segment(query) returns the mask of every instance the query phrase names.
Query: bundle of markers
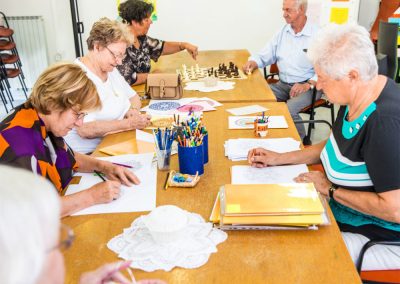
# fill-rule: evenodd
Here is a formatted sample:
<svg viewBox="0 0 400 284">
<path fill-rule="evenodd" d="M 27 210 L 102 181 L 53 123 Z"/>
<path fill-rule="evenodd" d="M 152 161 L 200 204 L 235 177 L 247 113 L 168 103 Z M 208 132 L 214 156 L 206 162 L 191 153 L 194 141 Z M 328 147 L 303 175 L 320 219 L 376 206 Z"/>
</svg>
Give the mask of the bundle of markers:
<svg viewBox="0 0 400 284">
<path fill-rule="evenodd" d="M 262 112 L 262 117 L 260 118 L 256 118 L 254 122 L 261 123 L 268 123 L 269 117 L 264 115 L 264 112 Z"/>
<path fill-rule="evenodd" d="M 173 142 L 176 137 L 176 132 L 174 132 L 172 128 L 167 128 L 163 129 L 157 128 L 159 129 L 154 129 L 153 132 L 155 143 L 158 151 L 159 150 L 170 150 Z"/>
<path fill-rule="evenodd" d="M 181 129 L 178 134 L 177 139 L 181 147 L 194 147 L 202 145 L 203 139 L 204 136 L 207 135 L 207 131 L 205 127 L 202 123 L 202 118 L 201 116 L 197 117 L 193 115 L 191 117 L 186 120 L 186 122 L 182 122 L 181 125 Z"/>
</svg>

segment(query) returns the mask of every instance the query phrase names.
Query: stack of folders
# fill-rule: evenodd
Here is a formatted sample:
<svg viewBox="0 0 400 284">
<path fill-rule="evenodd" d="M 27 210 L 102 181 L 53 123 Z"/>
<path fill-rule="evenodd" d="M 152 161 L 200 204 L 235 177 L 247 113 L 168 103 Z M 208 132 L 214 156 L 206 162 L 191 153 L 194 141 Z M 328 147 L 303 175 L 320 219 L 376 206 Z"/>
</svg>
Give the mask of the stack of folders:
<svg viewBox="0 0 400 284">
<path fill-rule="evenodd" d="M 330 222 L 325 209 L 325 203 L 317 192 L 312 183 L 290 183 L 286 184 L 267 184 L 235 185 L 229 184 L 222 186 L 218 194 L 209 220 L 218 228 L 226 230 L 238 230 L 257 229 L 261 230 L 278 229 L 318 229 L 318 225 L 328 225 Z"/>
</svg>

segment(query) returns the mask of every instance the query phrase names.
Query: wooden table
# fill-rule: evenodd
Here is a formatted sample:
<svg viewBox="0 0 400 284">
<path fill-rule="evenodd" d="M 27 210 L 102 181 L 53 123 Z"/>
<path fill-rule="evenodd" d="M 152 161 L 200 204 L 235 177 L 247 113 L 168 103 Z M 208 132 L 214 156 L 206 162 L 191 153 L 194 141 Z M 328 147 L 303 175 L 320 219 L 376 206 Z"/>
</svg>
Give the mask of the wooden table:
<svg viewBox="0 0 400 284">
<path fill-rule="evenodd" d="M 236 231 L 228 232 L 228 239 L 218 246 L 218 252 L 211 255 L 209 261 L 199 269 L 190 269 L 174 268 L 171 272 L 157 271 L 149 273 L 134 269 L 136 279 L 159 278 L 172 283 L 361 283 L 335 222 L 332 218 L 332 225 L 321 228 L 317 231 Z M 253 138 L 253 130 L 228 130 L 228 113 L 224 109 L 246 105 L 242 104 L 227 103 L 213 112 L 205 113 L 205 123 L 209 132 L 209 162 L 205 167 L 205 173 L 197 186 L 193 189 L 184 189 L 170 188 L 166 191 L 162 189 L 166 176 L 166 172 L 158 172 L 157 181 L 157 205 L 173 204 L 189 211 L 201 214 L 204 219 L 208 220 L 219 186 L 230 182 L 230 166 L 237 164 L 224 157 L 223 142 L 229 138 Z M 117 255 L 106 247 L 107 242 L 113 237 L 121 233 L 123 229 L 129 227 L 134 219 L 145 213 L 122 213 L 120 214 L 107 214 L 70 217 L 64 218 L 62 222 L 72 227 L 76 235 L 75 243 L 65 254 L 67 272 L 66 283 L 77 283 L 80 274 L 93 269 L 107 262 L 117 261 Z M 259 103 L 270 109 L 267 115 L 285 115 L 290 129 L 270 129 L 267 137 L 290 137 L 300 140 L 297 132 L 284 103 Z M 107 136 L 98 148 L 133 138 L 135 132 L 126 132 Z M 171 161 L 171 169 L 179 169 L 176 154 Z"/>
<path fill-rule="evenodd" d="M 187 52 L 180 52 L 172 55 L 162 56 L 160 57 L 158 62 L 153 65 L 152 72 L 176 73 L 176 69 L 180 69 L 183 63 L 189 68 L 197 64 L 201 67 L 215 67 L 222 63 L 229 64 L 230 60 L 240 68 L 246 63 L 250 55 L 247 50 L 217 50 L 213 51 L 200 51 L 195 62 Z M 257 69 L 246 79 L 231 79 L 236 83 L 234 90 L 220 91 L 207 93 L 195 91 L 184 91 L 184 97 L 209 97 L 221 102 L 237 102 L 260 101 L 268 101 L 275 102 L 276 99 L 260 71 Z"/>
</svg>

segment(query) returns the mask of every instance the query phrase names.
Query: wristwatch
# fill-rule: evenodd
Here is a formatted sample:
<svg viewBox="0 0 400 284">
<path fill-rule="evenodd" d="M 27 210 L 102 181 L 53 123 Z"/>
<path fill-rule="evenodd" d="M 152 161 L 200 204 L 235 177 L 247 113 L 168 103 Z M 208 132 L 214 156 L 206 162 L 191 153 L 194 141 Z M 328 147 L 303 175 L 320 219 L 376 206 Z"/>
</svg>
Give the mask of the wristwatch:
<svg viewBox="0 0 400 284">
<path fill-rule="evenodd" d="M 331 185 L 328 190 L 329 194 L 329 197 L 332 199 L 334 199 L 334 195 L 333 197 L 334 192 L 338 189 L 338 186 L 334 184 L 331 184 Z"/>
</svg>

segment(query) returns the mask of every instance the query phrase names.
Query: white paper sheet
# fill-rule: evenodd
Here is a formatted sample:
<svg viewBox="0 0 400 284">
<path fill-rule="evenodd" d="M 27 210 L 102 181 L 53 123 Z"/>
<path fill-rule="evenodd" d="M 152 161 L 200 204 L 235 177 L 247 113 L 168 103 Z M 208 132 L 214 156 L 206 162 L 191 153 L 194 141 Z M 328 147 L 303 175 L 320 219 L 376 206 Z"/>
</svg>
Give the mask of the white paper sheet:
<svg viewBox="0 0 400 284">
<path fill-rule="evenodd" d="M 192 101 L 192 103 L 199 102 L 206 102 L 212 107 L 218 107 L 223 105 L 219 102 L 213 99 L 207 97 L 203 97 L 201 98 L 197 98 L 196 100 Z"/>
<path fill-rule="evenodd" d="M 266 184 L 289 183 L 293 183 L 293 179 L 303 172 L 308 172 L 308 168 L 304 163 L 299 165 L 277 166 L 272 167 L 260 168 L 256 168 L 249 166 L 242 165 L 232 166 L 231 175 L 231 184 Z"/>
<path fill-rule="evenodd" d="M 146 111 L 148 114 L 161 115 L 179 113 L 176 109 L 187 104 L 197 99 L 198 98 L 181 98 L 183 99 L 175 100 L 150 100 L 149 105 L 145 107 L 142 108 L 141 111 Z"/>
<path fill-rule="evenodd" d="M 130 212 L 135 212 L 150 211 L 156 207 L 156 199 L 157 165 L 152 163 L 154 153 L 145 153 L 147 154 L 125 155 L 108 157 L 100 159 L 133 166 L 132 171 L 137 175 L 141 182 L 139 185 L 135 185 L 131 187 L 121 186 L 121 194 L 120 198 L 109 203 L 96 205 L 90 207 L 77 212 L 72 215 L 100 214 L 105 213 Z M 81 176 L 81 182 L 77 185 L 69 185 L 66 195 L 72 194 L 86 189 L 102 181 L 98 176 L 92 173 L 77 173 L 76 176 Z"/>
<path fill-rule="evenodd" d="M 151 143 L 154 143 L 154 139 L 152 134 L 146 132 L 138 129 L 136 129 L 136 140 L 143 141 Z"/>
<path fill-rule="evenodd" d="M 254 120 L 258 118 L 261 118 L 261 116 L 229 116 L 229 129 L 253 129 L 254 127 Z M 275 128 L 288 128 L 288 125 L 286 121 L 284 116 L 268 116 L 268 128 L 274 129 Z"/>
<path fill-rule="evenodd" d="M 292 138 L 278 138 L 260 139 L 242 138 L 237 139 L 230 139 L 226 141 L 224 145 L 225 149 L 225 156 L 234 161 L 247 160 L 247 155 L 249 150 L 254 148 L 261 147 L 273 151 L 281 153 L 292 151 L 300 149 L 300 142 L 295 140 Z"/>
<path fill-rule="evenodd" d="M 212 87 L 205 86 L 205 83 L 203 82 L 190 82 L 186 83 L 185 90 L 191 90 L 203 92 L 213 92 L 223 90 L 229 90 L 234 89 L 235 82 L 227 81 L 218 81 L 216 86 L 212 86 Z"/>
<path fill-rule="evenodd" d="M 228 112 L 234 115 L 247 115 L 260 112 L 267 111 L 268 109 L 264 107 L 257 105 L 250 105 L 248 106 L 235 108 L 227 109 Z"/>
</svg>

